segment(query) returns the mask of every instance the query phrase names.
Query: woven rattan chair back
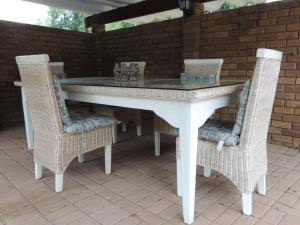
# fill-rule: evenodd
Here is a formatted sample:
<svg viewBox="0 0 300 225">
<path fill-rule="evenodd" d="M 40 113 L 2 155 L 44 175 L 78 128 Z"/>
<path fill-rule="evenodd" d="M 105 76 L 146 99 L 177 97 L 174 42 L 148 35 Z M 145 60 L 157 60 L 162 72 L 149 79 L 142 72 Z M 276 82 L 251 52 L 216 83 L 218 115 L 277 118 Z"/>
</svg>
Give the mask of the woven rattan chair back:
<svg viewBox="0 0 300 225">
<path fill-rule="evenodd" d="M 40 132 L 58 134 L 63 132 L 61 117 L 60 116 L 56 96 L 54 90 L 52 76 L 49 65 L 49 59 L 48 55 L 32 55 L 28 56 L 17 56 L 16 59 L 18 66 L 22 82 L 23 87 L 25 91 L 28 101 L 28 105 L 30 114 L 32 120 L 32 124 L 34 132 Z"/>
<path fill-rule="evenodd" d="M 185 73 L 191 75 L 200 75 L 198 74 L 208 75 L 212 74 L 216 75 L 216 81 L 220 81 L 220 76 L 221 68 L 223 64 L 223 59 L 188 59 L 184 60 L 185 69 Z"/>
<path fill-rule="evenodd" d="M 58 75 L 62 77 L 65 77 L 66 73 L 65 75 L 64 68 L 64 62 L 49 62 L 50 70 L 51 70 L 51 74 L 56 75 Z"/>
<path fill-rule="evenodd" d="M 270 120 L 273 106 L 280 69 L 282 57 L 282 53 L 274 50 L 264 49 L 258 49 L 257 54 L 257 60 L 254 72 L 252 79 L 245 115 L 241 136 L 240 145 L 249 149 L 251 147 L 256 148 L 262 145 L 266 145 L 267 135 Z"/>
</svg>

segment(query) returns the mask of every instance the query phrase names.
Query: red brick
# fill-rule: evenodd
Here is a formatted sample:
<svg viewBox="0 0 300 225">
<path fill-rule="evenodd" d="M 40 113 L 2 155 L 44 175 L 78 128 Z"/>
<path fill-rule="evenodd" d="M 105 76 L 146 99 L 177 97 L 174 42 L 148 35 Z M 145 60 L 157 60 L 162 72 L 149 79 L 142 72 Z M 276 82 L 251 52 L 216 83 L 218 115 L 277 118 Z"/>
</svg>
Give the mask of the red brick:
<svg viewBox="0 0 300 225">
<path fill-rule="evenodd" d="M 288 46 L 299 46 L 300 42 L 300 39 L 295 39 L 293 40 L 288 40 L 287 45 Z"/>
<path fill-rule="evenodd" d="M 282 33 L 277 33 L 277 38 L 280 39 L 293 39 L 298 38 L 298 32 L 280 32 Z"/>
<path fill-rule="evenodd" d="M 282 128 L 291 129 L 292 125 L 290 122 L 286 122 L 273 120 L 271 123 L 273 127 Z"/>
<path fill-rule="evenodd" d="M 291 100 L 295 99 L 295 93 L 278 92 L 276 94 L 276 99 L 284 99 Z"/>
<path fill-rule="evenodd" d="M 272 136 L 272 140 L 277 141 L 283 143 L 292 143 L 292 137 L 279 135 L 275 134 L 270 135 Z"/>
<path fill-rule="evenodd" d="M 278 41 L 280 40 L 276 41 L 267 41 L 266 43 L 266 47 L 273 48 L 286 47 L 286 42 L 287 41 L 283 40 Z"/>
<path fill-rule="evenodd" d="M 259 26 L 267 26 L 276 25 L 277 23 L 277 22 L 276 18 L 268 18 L 270 19 L 265 19 L 259 20 Z"/>
<path fill-rule="evenodd" d="M 275 17 L 284 16 L 288 16 L 289 14 L 289 9 L 283 9 L 281 10 L 269 11 L 268 14 L 269 17 Z"/>
<path fill-rule="evenodd" d="M 281 128 L 270 127 L 269 129 L 269 133 L 274 134 L 281 134 Z"/>
<path fill-rule="evenodd" d="M 287 102 L 286 100 L 285 106 L 288 107 L 295 107 L 293 108 L 297 107 L 300 107 L 300 101 L 292 101 L 288 100 Z"/>
<path fill-rule="evenodd" d="M 300 116 L 294 115 L 283 115 L 282 117 L 282 121 L 290 122 L 294 122 L 299 123 L 300 121 Z"/>
<path fill-rule="evenodd" d="M 278 22 L 276 23 L 281 24 L 291 24 L 298 23 L 299 21 L 299 16 L 295 15 L 291 16 L 283 17 L 279 17 L 277 18 L 278 20 Z"/>
<path fill-rule="evenodd" d="M 296 80 L 296 78 L 282 77 L 280 78 L 279 79 L 278 83 L 281 84 L 295 84 Z"/>
<path fill-rule="evenodd" d="M 294 114 L 294 108 L 284 107 L 274 107 L 274 112 L 278 113 L 287 114 Z"/>
<path fill-rule="evenodd" d="M 275 25 L 273 26 L 268 26 L 266 27 L 266 31 L 267 33 L 272 32 L 282 32 L 286 31 L 286 25 Z"/>
<path fill-rule="evenodd" d="M 300 131 L 295 130 L 283 129 L 282 130 L 282 135 L 288 136 L 291 137 L 298 137 L 299 139 L 300 135 Z"/>
<path fill-rule="evenodd" d="M 287 31 L 298 31 L 300 28 L 300 23 L 295 23 L 297 24 L 288 24 L 287 27 Z"/>
<path fill-rule="evenodd" d="M 300 7 L 295 7 L 297 8 L 291 8 L 290 11 L 290 15 L 300 15 Z"/>
<path fill-rule="evenodd" d="M 239 41 L 242 42 L 251 42 L 256 41 L 256 36 L 254 35 L 246 35 L 248 36 L 243 36 L 239 37 Z"/>
<path fill-rule="evenodd" d="M 292 128 L 293 130 L 297 130 L 300 131 L 300 123 L 294 123 Z"/>
<path fill-rule="evenodd" d="M 300 92 L 300 85 L 286 85 L 285 90 L 286 92 L 293 93 Z"/>
</svg>

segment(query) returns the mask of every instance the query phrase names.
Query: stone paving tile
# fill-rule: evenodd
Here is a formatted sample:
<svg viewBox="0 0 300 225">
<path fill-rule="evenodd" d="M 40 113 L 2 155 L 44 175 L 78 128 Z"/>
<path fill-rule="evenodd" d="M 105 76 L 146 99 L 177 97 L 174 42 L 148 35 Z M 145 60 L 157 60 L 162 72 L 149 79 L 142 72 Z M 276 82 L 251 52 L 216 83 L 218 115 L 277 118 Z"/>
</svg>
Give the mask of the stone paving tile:
<svg viewBox="0 0 300 225">
<path fill-rule="evenodd" d="M 81 164 L 74 160 L 67 169 L 64 178 L 64 190 L 61 194 L 54 193 L 54 175 L 48 170 L 44 169 L 44 177 L 40 180 L 34 180 L 33 154 L 27 150 L 24 128 L 20 127 L 8 129 L 0 133 L 0 225 L 117 225 L 183 225 L 181 203 L 181 198 L 176 195 L 176 161 L 174 153 L 174 138 L 162 137 L 162 155 L 158 158 L 153 155 L 153 145 L 152 134 L 146 131 L 142 137 L 136 139 L 135 132 L 130 131 L 126 134 L 120 134 L 120 143 L 113 146 L 112 174 L 108 176 L 104 174 L 104 158 L 102 149 L 87 153 L 85 162 Z M 267 177 L 267 196 L 261 196 L 255 193 L 253 195 L 253 216 L 246 216 L 241 213 L 241 196 L 238 189 L 224 176 L 214 170 L 210 178 L 203 177 L 203 168 L 197 167 L 196 204 L 194 225 L 299 225 L 300 217 L 300 152 L 284 147 L 273 145 L 268 145 L 268 151 L 269 173 Z"/>
</svg>

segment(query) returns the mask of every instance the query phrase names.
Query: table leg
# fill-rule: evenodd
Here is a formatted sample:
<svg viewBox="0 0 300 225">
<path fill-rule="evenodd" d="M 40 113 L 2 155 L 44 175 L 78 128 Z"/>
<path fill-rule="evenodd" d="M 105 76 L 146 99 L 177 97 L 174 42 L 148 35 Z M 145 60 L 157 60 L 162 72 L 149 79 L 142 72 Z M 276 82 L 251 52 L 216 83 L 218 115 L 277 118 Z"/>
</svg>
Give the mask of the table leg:
<svg viewBox="0 0 300 225">
<path fill-rule="evenodd" d="M 180 141 L 181 171 L 181 186 L 182 194 L 183 214 L 184 222 L 188 224 L 193 223 L 194 219 L 195 197 L 196 173 L 196 161 L 197 151 L 198 133 L 198 129 L 197 124 L 193 119 L 193 114 L 190 106 L 186 105 L 185 107 L 181 107 L 180 111 L 179 134 Z"/>
<path fill-rule="evenodd" d="M 31 150 L 33 149 L 33 133 L 32 124 L 30 116 L 28 109 L 27 103 L 27 99 L 26 97 L 24 88 L 21 89 L 22 95 L 22 101 L 24 117 L 26 133 L 28 149 Z"/>
</svg>

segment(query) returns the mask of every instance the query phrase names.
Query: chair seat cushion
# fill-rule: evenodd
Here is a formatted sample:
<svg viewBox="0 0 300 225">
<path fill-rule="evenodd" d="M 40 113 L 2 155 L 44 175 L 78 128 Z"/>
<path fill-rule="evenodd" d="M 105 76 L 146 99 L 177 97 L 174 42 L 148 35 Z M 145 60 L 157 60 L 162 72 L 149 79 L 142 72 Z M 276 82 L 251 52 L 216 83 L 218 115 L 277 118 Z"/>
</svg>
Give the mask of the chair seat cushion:
<svg viewBox="0 0 300 225">
<path fill-rule="evenodd" d="M 198 138 L 200 139 L 204 139 L 210 141 L 216 142 L 223 141 L 225 146 L 230 146 L 237 145 L 239 142 L 239 136 L 235 134 L 232 132 L 234 124 L 234 122 L 207 120 L 204 125 L 198 129 Z M 176 128 L 172 128 L 174 129 L 171 129 L 169 134 L 171 135 L 178 136 L 180 131 Z"/>
<path fill-rule="evenodd" d="M 67 133 L 80 133 L 92 130 L 98 128 L 112 126 L 118 123 L 119 123 L 119 121 L 112 117 L 108 116 L 104 116 L 96 114 L 97 113 L 82 112 L 74 113 L 76 112 L 71 112 L 69 113 L 72 123 L 70 124 L 64 125 L 64 131 Z"/>
<path fill-rule="evenodd" d="M 199 139 L 204 139 L 210 141 L 216 142 L 223 141 L 225 146 L 233 146 L 238 144 L 239 142 L 239 136 L 235 134 L 232 132 L 234 124 L 234 122 L 216 121 L 212 120 L 208 120 L 198 131 L 198 135 Z"/>
</svg>

